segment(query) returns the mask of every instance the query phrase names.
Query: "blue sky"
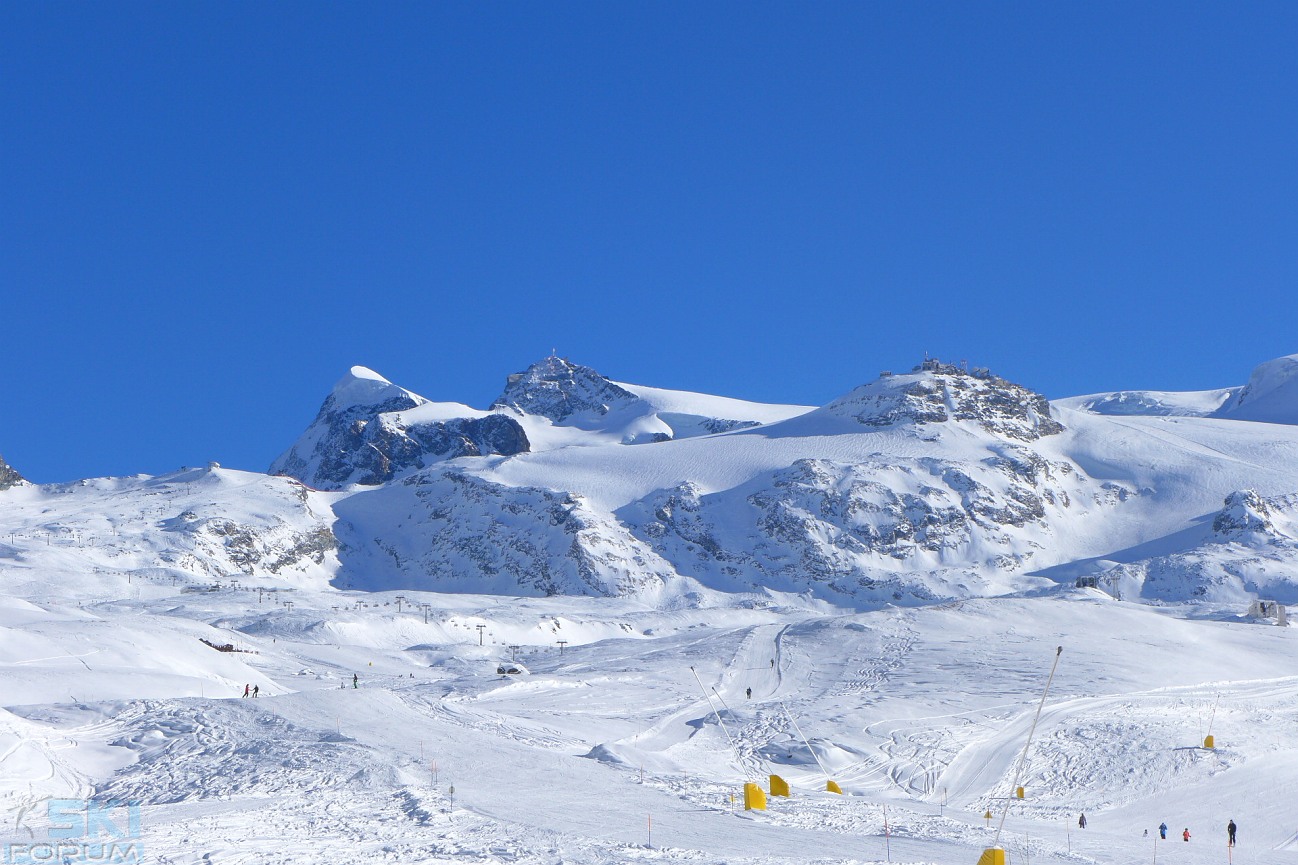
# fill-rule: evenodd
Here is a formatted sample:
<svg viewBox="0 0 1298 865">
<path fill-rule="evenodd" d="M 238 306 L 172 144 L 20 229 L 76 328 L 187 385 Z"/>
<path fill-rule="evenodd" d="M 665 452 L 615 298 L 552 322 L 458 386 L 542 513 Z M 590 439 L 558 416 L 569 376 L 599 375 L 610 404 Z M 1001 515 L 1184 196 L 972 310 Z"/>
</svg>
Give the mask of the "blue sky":
<svg viewBox="0 0 1298 865">
<path fill-rule="evenodd" d="M 358 363 L 428 397 L 486 407 L 510 374 L 554 350 L 618 380 L 774 402 L 823 403 L 888 368 L 907 368 L 927 353 L 984 365 L 1055 397 L 1122 388 L 1198 389 L 1243 383 L 1256 362 L 1298 351 L 1293 325 L 1298 311 L 1298 7 L 1292 4 L 1114 3 L 113 3 L 0 3 L 0 272 L 5 380 L 0 453 L 35 481 L 167 470 L 208 460 L 260 471 L 307 426 L 334 380 Z"/>
</svg>

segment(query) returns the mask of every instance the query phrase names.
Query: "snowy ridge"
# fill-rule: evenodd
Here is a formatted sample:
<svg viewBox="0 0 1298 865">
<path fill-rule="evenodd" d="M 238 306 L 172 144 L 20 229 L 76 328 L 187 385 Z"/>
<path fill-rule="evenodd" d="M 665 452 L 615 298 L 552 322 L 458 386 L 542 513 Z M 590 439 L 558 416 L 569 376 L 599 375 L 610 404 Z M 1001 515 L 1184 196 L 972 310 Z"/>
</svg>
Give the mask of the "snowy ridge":
<svg viewBox="0 0 1298 865">
<path fill-rule="evenodd" d="M 1238 420 L 1291 424 L 1298 423 L 1298 355 L 1290 355 L 1268 361 L 1255 368 L 1248 384 L 1216 412 L 1216 416 Z"/>
<path fill-rule="evenodd" d="M 550 447 L 574 445 L 655 443 L 746 428 L 779 421 L 808 412 L 813 407 L 760 404 L 736 399 L 613 382 L 594 370 L 553 355 L 508 378 L 506 388 L 492 405 L 492 410 L 509 411 L 522 422 L 532 436 Z M 566 428 L 572 432 L 560 435 L 537 426 Z"/>
<path fill-rule="evenodd" d="M 1192 392 L 1136 391 L 1123 391 L 1054 400 L 1053 404 L 1059 407 L 1098 414 L 1120 416 L 1141 415 L 1200 417 L 1212 416 L 1225 404 L 1237 395 L 1241 388 L 1222 389 Z"/>
</svg>

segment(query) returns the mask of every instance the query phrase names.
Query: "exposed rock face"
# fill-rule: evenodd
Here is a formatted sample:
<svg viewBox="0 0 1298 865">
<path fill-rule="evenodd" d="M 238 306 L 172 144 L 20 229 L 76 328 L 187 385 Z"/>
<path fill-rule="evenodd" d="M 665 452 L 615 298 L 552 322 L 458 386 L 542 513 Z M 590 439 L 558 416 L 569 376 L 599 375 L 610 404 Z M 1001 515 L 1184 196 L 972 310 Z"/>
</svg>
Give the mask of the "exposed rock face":
<svg viewBox="0 0 1298 865">
<path fill-rule="evenodd" d="M 219 562 L 215 575 L 228 574 L 232 567 L 246 574 L 265 572 L 278 575 L 287 570 L 297 570 L 307 563 L 322 564 L 337 545 L 332 533 L 324 525 L 309 531 L 295 531 L 281 521 L 268 525 L 245 524 L 222 518 L 195 518 L 193 514 L 186 514 L 168 527 L 189 535 L 194 546 L 189 561 Z"/>
<path fill-rule="evenodd" d="M 528 451 L 528 437 L 516 420 L 503 415 L 485 415 L 462 406 L 465 416 L 422 420 L 417 413 L 407 416 L 402 413 L 430 405 L 426 400 L 362 368 L 355 368 L 337 384 L 309 429 L 295 445 L 271 465 L 270 472 L 294 477 L 318 489 L 339 489 L 350 484 L 377 485 L 432 462 L 459 457 L 491 454 L 510 455 Z"/>
<path fill-rule="evenodd" d="M 509 408 L 527 414 L 545 417 L 555 423 L 561 423 L 576 415 L 585 413 L 594 416 L 604 416 L 613 408 L 629 406 L 639 401 L 637 396 L 600 375 L 595 370 L 552 355 L 534 364 L 523 372 L 509 376 L 506 387 L 500 396 L 492 405 L 492 409 Z"/>
<path fill-rule="evenodd" d="M 851 417 L 867 427 L 885 427 L 908 423 L 919 425 L 959 421 L 975 423 L 987 431 L 1003 437 L 1028 442 L 1063 431 L 1063 426 L 1051 416 L 1049 403 L 1043 395 L 982 370 L 967 371 L 963 368 L 926 360 L 909 375 L 894 376 L 886 375 L 825 406 L 825 412 Z"/>
<path fill-rule="evenodd" d="M 441 591 L 466 591 L 537 595 L 565 594 L 619 596 L 659 588 L 673 571 L 610 515 L 592 510 L 577 496 L 545 489 L 503 486 L 450 468 L 435 467 L 373 491 L 356 495 L 336 505 L 344 566 L 366 574 L 369 583 Z M 399 525 L 388 517 L 399 513 Z"/>
<path fill-rule="evenodd" d="M 922 458 L 891 462 L 836 463 L 825 460 L 803 460 L 745 487 L 705 496 L 693 483 L 656 493 L 618 513 L 663 557 L 685 574 L 720 589 L 770 587 L 792 592 L 827 587 L 846 596 L 879 601 L 916 601 L 961 596 L 960 587 L 941 585 L 949 578 L 976 582 L 979 569 L 1019 570 L 1034 555 L 1040 537 L 1050 534 L 1048 518 L 1072 507 L 1076 496 L 1088 495 L 1092 504 L 1103 506 L 1109 497 L 1067 462 L 1051 462 L 1021 446 L 1010 446 L 977 464 Z"/>
<path fill-rule="evenodd" d="M 14 486 L 25 482 L 25 479 L 0 456 L 0 490 L 8 489 Z"/>
</svg>

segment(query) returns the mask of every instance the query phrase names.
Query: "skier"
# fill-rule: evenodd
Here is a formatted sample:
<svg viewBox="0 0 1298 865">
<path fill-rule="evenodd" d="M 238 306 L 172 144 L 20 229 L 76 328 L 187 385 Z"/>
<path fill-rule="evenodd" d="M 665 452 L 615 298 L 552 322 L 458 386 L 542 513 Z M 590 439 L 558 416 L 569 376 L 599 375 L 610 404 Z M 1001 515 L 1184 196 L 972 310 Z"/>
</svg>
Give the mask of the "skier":
<svg viewBox="0 0 1298 865">
<path fill-rule="evenodd" d="M 259 685 L 254 685 L 252 689 L 252 697 L 257 698 L 259 694 Z"/>
<path fill-rule="evenodd" d="M 1080 829 L 1085 829 L 1087 824 L 1086 818 L 1084 812 L 1079 816 L 1078 825 Z"/>
<path fill-rule="evenodd" d="M 1232 847 L 1235 846 L 1236 834 L 1236 825 L 1232 818 L 1228 823 L 1227 827 L 1228 837 L 1228 846 Z"/>
<path fill-rule="evenodd" d="M 354 672 L 353 677 L 353 687 L 354 689 L 358 687 L 358 676 Z"/>
<path fill-rule="evenodd" d="M 1183 831 L 1183 841 L 1188 842 L 1191 836 L 1190 832 L 1187 827 Z"/>
<path fill-rule="evenodd" d="M 1167 824 L 1163 822 L 1159 825 L 1160 839 L 1166 840 L 1168 828 Z"/>
<path fill-rule="evenodd" d="M 251 686 L 250 684 L 246 684 L 242 697 L 246 698 L 250 696 L 250 692 Z"/>
<path fill-rule="evenodd" d="M 750 686 L 746 690 L 746 698 L 751 699 L 752 690 Z"/>
</svg>

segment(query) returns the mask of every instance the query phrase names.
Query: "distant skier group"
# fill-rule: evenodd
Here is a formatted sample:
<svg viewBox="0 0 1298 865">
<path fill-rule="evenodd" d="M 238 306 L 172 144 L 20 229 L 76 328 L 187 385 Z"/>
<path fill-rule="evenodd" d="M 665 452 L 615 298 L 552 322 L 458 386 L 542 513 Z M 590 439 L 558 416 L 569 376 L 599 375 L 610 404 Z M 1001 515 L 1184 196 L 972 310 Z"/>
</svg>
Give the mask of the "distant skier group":
<svg viewBox="0 0 1298 865">
<path fill-rule="evenodd" d="M 1226 827 L 1229 847 L 1235 847 L 1237 826 L 1232 817 L 1229 821 Z M 1168 827 L 1166 823 L 1162 822 L 1159 827 L 1159 831 L 1160 839 L 1165 840 L 1167 837 Z M 1182 836 L 1184 842 L 1189 842 L 1192 836 L 1190 831 L 1187 827 L 1183 829 Z M 1081 824 L 1084 829 L 1084 815 Z"/>
<path fill-rule="evenodd" d="M 259 696 L 259 686 L 246 684 L 242 697 L 246 698 L 250 697 L 255 698 Z"/>
</svg>

